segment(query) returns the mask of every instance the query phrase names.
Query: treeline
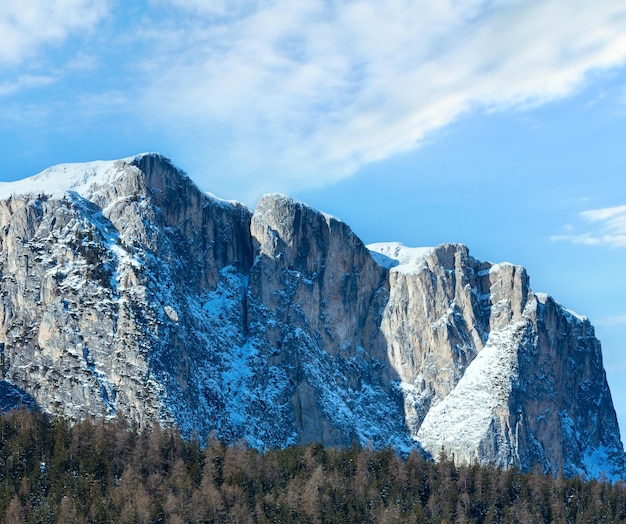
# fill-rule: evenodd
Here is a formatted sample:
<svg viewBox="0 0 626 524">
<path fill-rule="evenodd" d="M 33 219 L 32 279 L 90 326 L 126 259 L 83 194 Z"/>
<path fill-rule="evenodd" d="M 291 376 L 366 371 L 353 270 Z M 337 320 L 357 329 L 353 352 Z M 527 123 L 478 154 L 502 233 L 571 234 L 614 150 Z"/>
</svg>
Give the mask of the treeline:
<svg viewBox="0 0 626 524">
<path fill-rule="evenodd" d="M 453 523 L 605 523 L 626 521 L 626 485 L 593 480 L 553 478 L 547 475 L 479 466 L 457 466 L 451 461 L 430 462 L 416 452 L 403 459 L 390 449 L 375 451 L 363 448 L 325 449 L 318 444 L 260 453 L 243 445 L 228 447 L 213 439 L 204 449 L 198 442 L 182 440 L 175 431 L 156 429 L 140 432 L 130 429 L 121 421 L 86 421 L 74 425 L 36 413 L 20 410 L 0 416 L 0 522 L 66 523 L 85 522 L 136 523 L 170 522 L 271 523 L 365 523 L 370 522 Z"/>
</svg>

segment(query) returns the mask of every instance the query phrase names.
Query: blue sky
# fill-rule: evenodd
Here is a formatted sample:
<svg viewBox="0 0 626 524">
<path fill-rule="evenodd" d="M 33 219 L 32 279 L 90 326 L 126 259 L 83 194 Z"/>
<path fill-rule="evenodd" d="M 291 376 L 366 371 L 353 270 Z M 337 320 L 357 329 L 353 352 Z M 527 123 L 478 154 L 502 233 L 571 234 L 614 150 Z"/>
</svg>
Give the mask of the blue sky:
<svg viewBox="0 0 626 524">
<path fill-rule="evenodd" d="M 436 2 L 421 0 L 151 0 L 132 2 L 117 0 L 4 0 L 0 5 L 0 139 L 3 162 L 1 181 L 28 177 L 55 163 L 121 158 L 145 151 L 160 151 L 189 173 L 202 189 L 253 205 L 263 192 L 282 191 L 344 219 L 365 242 L 397 240 L 414 247 L 452 241 L 466 243 L 476 258 L 526 265 L 534 290 L 550 293 L 565 306 L 590 317 L 603 344 L 606 368 L 621 426 L 626 430 L 626 270 L 626 4 L 617 0 L 444 0 Z"/>
</svg>

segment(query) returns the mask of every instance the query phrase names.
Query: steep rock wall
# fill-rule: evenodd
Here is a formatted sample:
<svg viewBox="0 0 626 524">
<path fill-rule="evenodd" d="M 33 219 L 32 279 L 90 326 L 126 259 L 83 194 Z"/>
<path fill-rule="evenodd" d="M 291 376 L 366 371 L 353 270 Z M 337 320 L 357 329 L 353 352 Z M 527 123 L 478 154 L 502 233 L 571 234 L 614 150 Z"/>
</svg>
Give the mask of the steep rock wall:
<svg viewBox="0 0 626 524">
<path fill-rule="evenodd" d="M 111 416 L 118 412 L 141 425 L 192 417 L 199 404 L 196 388 L 190 389 L 191 367 L 206 363 L 210 347 L 222 349 L 223 338 L 213 335 L 222 323 L 202 311 L 201 300 L 224 284 L 230 293 L 245 294 L 224 271 L 226 267 L 234 274 L 250 266 L 251 244 L 248 233 L 250 214 L 242 205 L 226 203 L 203 195 L 182 172 L 158 155 L 149 155 L 114 163 L 82 185 L 80 191 L 67 191 L 62 195 L 18 194 L 0 202 L 0 264 L 2 268 L 2 300 L 0 304 L 0 341 L 4 342 L 3 376 L 30 393 L 38 403 L 50 411 L 79 419 L 87 414 Z M 244 311 L 241 299 L 237 310 L 229 320 L 232 343 L 242 341 Z M 44 187 L 48 172 L 39 176 Z M 184 192 L 184 201 L 171 196 Z M 82 174 L 62 171 L 65 177 Z M 190 305 L 198 310 L 189 314 Z M 198 323 L 206 334 L 199 333 Z"/>
<path fill-rule="evenodd" d="M 388 296 L 386 271 L 374 262 L 367 249 L 346 224 L 282 195 L 267 195 L 260 200 L 252 217 L 251 232 L 257 246 L 257 255 L 251 270 L 249 284 L 250 336 L 270 350 L 270 365 L 286 370 L 290 386 L 291 402 L 299 442 L 319 441 L 333 445 L 348 444 L 353 440 L 383 445 L 391 442 L 406 447 L 409 441 L 402 434 L 403 421 L 399 395 L 391 386 L 390 373 L 394 371 L 388 366 L 384 338 L 379 328 L 383 308 Z"/>
<path fill-rule="evenodd" d="M 263 197 L 252 214 L 241 204 L 222 201 L 199 191 L 187 176 L 160 155 L 148 154 L 121 161 L 58 166 L 23 182 L 0 185 L 0 390 L 4 406 L 14 400 L 77 419 L 87 416 L 123 416 L 141 426 L 157 423 L 174 424 L 187 436 L 215 434 L 233 443 L 243 438 L 259 449 L 315 441 L 330 445 L 391 445 L 406 451 L 415 446 L 436 457 L 442 445 L 459 460 L 543 468 L 553 472 L 621 475 L 624 471 L 624 456 L 598 342 L 589 321 L 567 311 L 547 296 L 533 293 L 523 267 L 477 261 L 462 245 L 446 244 L 430 249 L 410 249 L 395 243 L 365 246 L 345 223 L 277 193 Z"/>
</svg>

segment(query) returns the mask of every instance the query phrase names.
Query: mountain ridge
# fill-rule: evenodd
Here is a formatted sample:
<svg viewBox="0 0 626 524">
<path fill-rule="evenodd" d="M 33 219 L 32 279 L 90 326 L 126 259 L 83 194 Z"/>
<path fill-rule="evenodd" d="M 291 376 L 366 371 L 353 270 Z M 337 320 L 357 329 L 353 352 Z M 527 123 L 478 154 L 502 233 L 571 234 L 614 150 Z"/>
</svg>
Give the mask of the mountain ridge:
<svg viewBox="0 0 626 524">
<path fill-rule="evenodd" d="M 160 154 L 143 154 L 118 161 L 60 166 L 20 182 L 0 185 L 0 341 L 2 345 L 2 379 L 29 394 L 43 410 L 73 418 L 120 415 L 142 426 L 156 423 L 175 424 L 185 436 L 215 434 L 231 443 L 244 438 L 258 449 L 317 441 L 330 445 L 349 445 L 353 440 L 378 447 L 389 445 L 407 451 L 414 446 L 436 456 L 442 445 L 459 459 L 532 469 L 536 463 L 546 471 L 619 477 L 624 471 L 623 447 L 602 364 L 601 348 L 588 319 L 570 313 L 546 295 L 533 293 L 523 267 L 477 261 L 462 244 L 445 244 L 432 248 L 407 248 L 391 242 L 365 246 L 347 224 L 284 195 L 272 194 L 262 197 L 255 210 L 202 193 L 186 175 Z M 55 189 L 51 177 L 70 174 L 70 183 Z"/>
</svg>

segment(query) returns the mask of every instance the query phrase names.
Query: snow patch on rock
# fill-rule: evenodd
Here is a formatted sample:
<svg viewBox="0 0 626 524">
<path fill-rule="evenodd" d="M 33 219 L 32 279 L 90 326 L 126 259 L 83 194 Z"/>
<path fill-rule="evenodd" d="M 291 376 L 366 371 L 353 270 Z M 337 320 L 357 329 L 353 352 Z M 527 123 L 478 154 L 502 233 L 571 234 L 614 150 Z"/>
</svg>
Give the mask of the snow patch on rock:
<svg viewBox="0 0 626 524">
<path fill-rule="evenodd" d="M 506 413 L 513 380 L 517 378 L 516 353 L 518 344 L 516 331 L 524 324 L 514 323 L 499 331 L 491 331 L 486 345 L 471 363 L 453 391 L 427 413 L 417 435 L 417 441 L 435 458 L 443 447 L 450 457 L 452 452 L 458 461 L 467 463 L 476 460 L 482 460 L 480 450 L 485 440 L 492 436 L 492 426 L 499 413 Z"/>
<path fill-rule="evenodd" d="M 426 258 L 433 252 L 435 248 L 429 247 L 407 247 L 398 242 L 380 242 L 367 245 L 366 247 L 370 250 L 372 256 L 377 263 L 381 266 L 399 273 L 415 273 L 426 267 Z"/>
</svg>

